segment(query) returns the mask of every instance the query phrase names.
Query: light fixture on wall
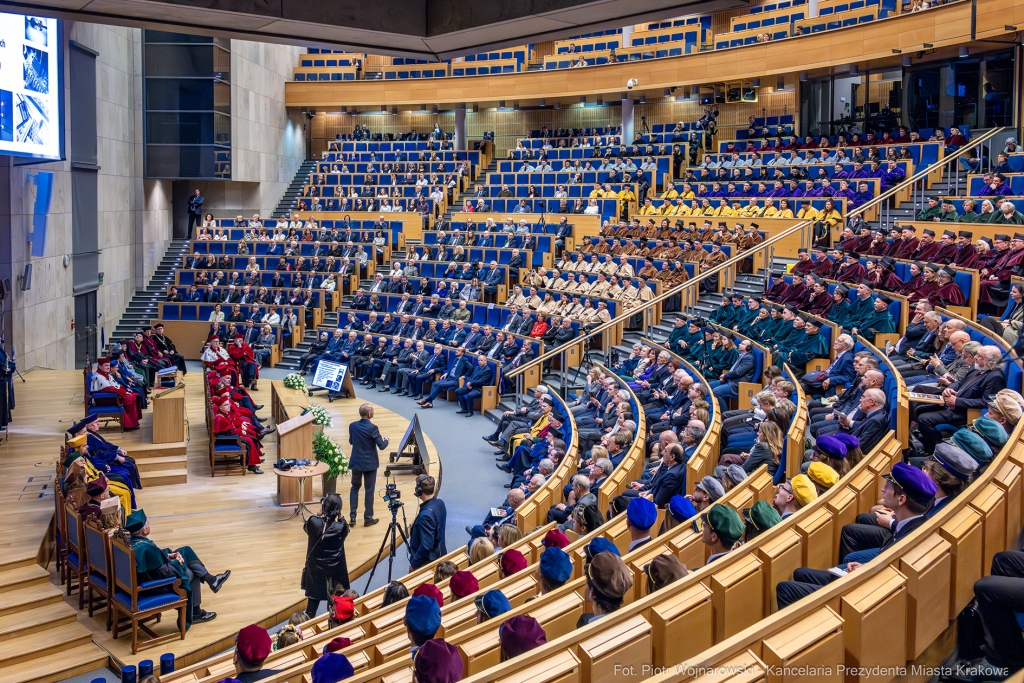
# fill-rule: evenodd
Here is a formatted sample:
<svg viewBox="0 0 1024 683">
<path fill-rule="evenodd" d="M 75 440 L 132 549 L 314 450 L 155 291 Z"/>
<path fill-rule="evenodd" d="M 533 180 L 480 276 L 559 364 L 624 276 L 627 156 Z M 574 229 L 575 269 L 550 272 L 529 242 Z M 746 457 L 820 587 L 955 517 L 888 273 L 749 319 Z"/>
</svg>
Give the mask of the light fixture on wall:
<svg viewBox="0 0 1024 683">
<path fill-rule="evenodd" d="M 381 105 L 380 110 L 383 113 L 387 113 L 387 106 L 385 105 Z"/>
<path fill-rule="evenodd" d="M 433 104 L 432 110 L 433 114 L 438 114 L 439 112 L 439 105 L 435 104 L 434 106 Z"/>
<path fill-rule="evenodd" d="M 596 101 L 597 106 L 599 107 L 603 106 L 603 99 L 602 97 L 598 97 Z"/>
<path fill-rule="evenodd" d="M 692 88 L 692 96 L 694 97 L 698 97 L 699 95 L 699 86 L 697 85 L 693 85 Z"/>
<path fill-rule="evenodd" d="M 504 101 L 499 101 L 498 103 L 498 107 L 499 109 L 503 109 L 506 108 L 506 102 Z"/>
<path fill-rule="evenodd" d="M 808 80 L 808 76 L 806 72 L 800 72 L 799 76 L 799 80 L 802 82 L 806 82 Z"/>
<path fill-rule="evenodd" d="M 348 110 L 347 106 L 343 106 L 341 109 L 341 114 L 345 115 L 348 114 Z"/>
<path fill-rule="evenodd" d="M 397 115 L 398 111 L 397 106 L 393 106 L 391 110 L 391 114 L 393 115 Z"/>
<path fill-rule="evenodd" d="M 544 99 L 540 99 L 539 102 L 539 107 L 541 107 L 541 108 L 545 107 L 545 101 Z"/>
<path fill-rule="evenodd" d="M 760 87 L 760 78 L 753 78 L 752 83 L 753 87 Z"/>
<path fill-rule="evenodd" d="M 639 104 L 643 105 L 646 104 L 646 97 L 643 95 L 641 95 L 639 100 Z"/>
<path fill-rule="evenodd" d="M 586 96 L 580 96 L 579 100 L 579 104 L 581 105 L 585 105 L 586 103 Z"/>
<path fill-rule="evenodd" d="M 902 60 L 902 64 L 905 68 L 911 66 L 912 61 L 910 55 L 905 55 Z"/>
<path fill-rule="evenodd" d="M 559 104 L 561 103 L 557 102 L 554 104 L 554 108 L 557 110 L 559 110 L 561 105 Z"/>
<path fill-rule="evenodd" d="M 671 92 L 669 88 L 665 88 L 663 91 L 663 97 L 667 98 L 670 96 Z"/>
<path fill-rule="evenodd" d="M 513 111 L 517 111 L 516 112 L 520 111 L 519 103 L 517 102 L 516 101 L 513 105 Z"/>
<path fill-rule="evenodd" d="M 851 64 L 849 68 L 849 71 L 850 75 L 858 75 L 858 68 L 856 64 Z"/>
<path fill-rule="evenodd" d="M 479 112 L 479 104 L 474 103 L 472 110 L 474 114 Z"/>
<path fill-rule="evenodd" d="M 969 48 L 966 46 L 961 46 L 959 49 L 959 57 L 962 58 L 969 56 Z"/>
</svg>

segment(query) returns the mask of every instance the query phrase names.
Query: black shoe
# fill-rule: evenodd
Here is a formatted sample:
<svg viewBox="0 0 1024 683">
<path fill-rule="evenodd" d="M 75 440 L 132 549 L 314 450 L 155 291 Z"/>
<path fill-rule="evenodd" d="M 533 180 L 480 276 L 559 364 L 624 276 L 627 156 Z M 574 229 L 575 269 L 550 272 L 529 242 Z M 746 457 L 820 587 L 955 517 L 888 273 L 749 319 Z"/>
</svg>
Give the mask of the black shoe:
<svg viewBox="0 0 1024 683">
<path fill-rule="evenodd" d="M 357 517 L 355 513 L 353 513 L 350 517 L 350 526 L 354 526 L 356 525 Z"/>
<path fill-rule="evenodd" d="M 385 386 L 383 387 L 378 389 L 378 392 L 382 393 L 390 390 L 389 387 Z"/>
<path fill-rule="evenodd" d="M 376 382 L 371 382 L 367 385 L 369 389 L 373 389 L 377 388 Z"/>
<path fill-rule="evenodd" d="M 221 574 L 215 576 L 212 581 L 209 582 L 209 586 L 214 593 L 218 592 L 222 586 L 231 575 L 231 571 L 229 570 Z"/>
<path fill-rule="evenodd" d="M 369 527 L 379 523 L 379 519 L 373 518 L 364 518 L 364 527 Z"/>
<path fill-rule="evenodd" d="M 506 456 L 500 456 L 496 458 L 495 457 L 495 461 L 505 463 L 503 462 L 507 462 L 510 460 L 510 456 L 504 455 Z"/>
<path fill-rule="evenodd" d="M 398 395 L 401 397 L 406 397 L 410 396 L 410 393 L 407 391 L 401 391 Z"/>
<path fill-rule="evenodd" d="M 493 445 L 496 441 L 496 437 L 492 435 L 493 436 L 483 436 L 481 437 L 484 441 L 492 444 Z"/>
<path fill-rule="evenodd" d="M 255 474 L 263 474 L 265 473 L 258 468 L 260 467 L 254 466 L 250 466 L 247 468 L 250 473 Z"/>
<path fill-rule="evenodd" d="M 496 467 L 500 470 L 505 472 L 510 473 L 512 472 L 512 468 L 506 465 L 498 464 L 496 464 Z"/>
<path fill-rule="evenodd" d="M 509 483 L 504 484 L 504 488 L 509 489 L 513 488 L 512 487 L 512 483 L 511 482 Z"/>
<path fill-rule="evenodd" d="M 262 405 L 255 405 L 255 409 L 258 410 L 263 409 L 264 407 L 264 405 L 260 404 Z"/>
<path fill-rule="evenodd" d="M 396 389 L 391 390 L 391 394 L 393 395 L 397 395 L 400 394 L 400 390 L 396 388 Z"/>
<path fill-rule="evenodd" d="M 496 456 L 501 456 L 505 459 L 507 459 L 511 457 L 507 452 L 502 449 L 499 449 L 492 454 Z"/>
<path fill-rule="evenodd" d="M 496 439 L 486 439 L 486 442 L 491 445 L 497 448 L 501 446 L 501 444 L 499 440 L 495 438 Z"/>
<path fill-rule="evenodd" d="M 455 414 L 465 414 L 470 411 L 460 410 Z"/>
<path fill-rule="evenodd" d="M 466 417 L 468 418 L 473 416 L 475 413 L 472 411 L 468 411 L 465 416 Z"/>
<path fill-rule="evenodd" d="M 465 529 L 468 535 L 469 534 L 472 538 L 473 534 L 473 530 L 471 526 L 466 526 Z"/>
<path fill-rule="evenodd" d="M 192 625 L 208 622 L 214 620 L 217 616 L 215 612 L 207 611 L 203 610 L 198 614 L 193 614 L 192 621 Z"/>
<path fill-rule="evenodd" d="M 367 385 L 370 383 L 367 381 L 364 380 L 359 382 L 359 384 L 363 386 Z"/>
</svg>

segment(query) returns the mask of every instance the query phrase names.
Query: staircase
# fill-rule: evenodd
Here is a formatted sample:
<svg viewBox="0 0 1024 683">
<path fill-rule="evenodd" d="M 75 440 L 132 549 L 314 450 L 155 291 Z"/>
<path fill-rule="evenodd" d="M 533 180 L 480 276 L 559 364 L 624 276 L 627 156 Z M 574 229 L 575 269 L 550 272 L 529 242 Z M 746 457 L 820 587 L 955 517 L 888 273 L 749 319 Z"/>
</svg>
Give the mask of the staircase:
<svg viewBox="0 0 1024 683">
<path fill-rule="evenodd" d="M 309 176 L 315 170 L 318 163 L 316 159 L 308 159 L 303 161 L 274 211 L 272 217 L 277 218 L 290 216 L 297 207 L 299 198 L 301 194 L 303 186 L 307 183 Z"/>
<path fill-rule="evenodd" d="M 149 326 L 150 322 L 157 317 L 159 311 L 157 303 L 166 297 L 167 289 L 174 281 L 174 269 L 180 266 L 183 256 L 188 253 L 189 242 L 185 237 L 172 240 L 145 289 L 136 293 L 133 297 L 115 329 L 107 335 L 107 339 L 120 339 L 132 336 L 143 327 Z"/>
<path fill-rule="evenodd" d="M 64 599 L 62 588 L 51 583 L 49 572 L 35 563 L 34 558 L 0 564 L 0 680 L 15 683 L 47 683 L 59 681 L 104 667 L 107 663 L 107 653 L 92 642 L 92 632 L 77 621 L 78 611 Z"/>
</svg>

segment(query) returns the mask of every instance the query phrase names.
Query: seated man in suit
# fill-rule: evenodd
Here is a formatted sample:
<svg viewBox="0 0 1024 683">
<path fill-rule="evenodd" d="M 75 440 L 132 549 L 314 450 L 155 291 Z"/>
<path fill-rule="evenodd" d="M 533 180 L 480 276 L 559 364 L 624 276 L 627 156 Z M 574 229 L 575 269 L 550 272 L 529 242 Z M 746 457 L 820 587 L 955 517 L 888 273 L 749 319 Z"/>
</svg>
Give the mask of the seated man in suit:
<svg viewBox="0 0 1024 683">
<path fill-rule="evenodd" d="M 860 397 L 860 409 L 851 417 L 845 414 L 836 416 L 840 426 L 840 432 L 852 434 L 859 440 L 862 453 L 869 453 L 881 440 L 889 430 L 890 426 L 889 411 L 885 410 L 886 400 L 885 393 L 880 389 L 867 389 Z"/>
<path fill-rule="evenodd" d="M 738 397 L 739 382 L 753 382 L 755 366 L 751 341 L 744 339 L 738 346 L 739 356 L 731 368 L 720 376 L 719 380 L 711 381 L 709 385 L 723 412 L 729 409 L 725 399 Z"/>
<path fill-rule="evenodd" d="M 849 335 L 840 334 L 832 345 L 837 354 L 835 360 L 827 367 L 823 373 L 808 373 L 800 379 L 806 393 L 810 395 L 835 395 L 837 387 L 844 386 L 848 382 L 855 380 L 856 372 L 854 365 L 854 341 Z"/>
<path fill-rule="evenodd" d="M 1001 350 L 995 346 L 983 346 L 977 353 L 974 368 L 960 381 L 952 384 L 941 394 L 944 404 L 923 403 L 913 407 L 914 417 L 917 421 L 925 453 L 931 453 L 942 437 L 937 427 L 946 423 L 955 427 L 967 424 L 967 413 L 969 409 L 983 410 L 987 408 L 989 399 L 1006 387 Z"/>
<path fill-rule="evenodd" d="M 885 476 L 886 482 L 882 491 L 882 505 L 892 511 L 892 536 L 881 546 L 880 552 L 904 539 L 918 527 L 926 521 L 925 513 L 934 498 L 937 488 L 934 482 L 920 470 L 904 463 L 895 463 L 890 474 Z M 793 581 L 782 581 L 776 587 L 777 600 L 780 610 L 836 580 L 840 576 L 857 569 L 862 563 L 844 558 L 840 563 L 838 572 L 803 568 L 795 569 Z"/>
<path fill-rule="evenodd" d="M 464 386 L 455 390 L 460 405 L 460 409 L 457 414 L 463 414 L 467 417 L 471 417 L 474 413 L 474 403 L 476 399 L 481 397 L 484 387 L 493 384 L 495 377 L 492 369 L 484 356 L 478 356 L 477 365 L 467 377 Z"/>
</svg>

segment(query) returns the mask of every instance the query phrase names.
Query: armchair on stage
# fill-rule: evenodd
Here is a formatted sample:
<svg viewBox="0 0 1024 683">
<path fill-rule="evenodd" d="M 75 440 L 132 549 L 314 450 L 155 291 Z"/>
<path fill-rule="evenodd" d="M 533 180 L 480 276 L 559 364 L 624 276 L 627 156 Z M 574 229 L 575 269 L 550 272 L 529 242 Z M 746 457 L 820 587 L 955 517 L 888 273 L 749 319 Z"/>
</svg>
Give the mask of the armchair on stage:
<svg viewBox="0 0 1024 683">
<path fill-rule="evenodd" d="M 131 622 L 132 640 L 132 653 L 136 654 L 141 646 L 153 645 L 175 639 L 180 636 L 181 641 L 185 639 L 187 598 L 178 576 L 139 583 L 133 549 L 121 539 L 113 538 L 110 543 L 112 562 L 112 583 L 111 588 L 115 598 L 110 601 L 113 611 L 113 637 L 117 640 L 122 618 Z M 159 636 L 145 624 L 153 619 L 159 624 L 162 613 L 171 610 L 178 610 L 178 631 Z M 139 641 L 139 630 L 150 636 L 149 640 Z"/>
<path fill-rule="evenodd" d="M 240 471 L 242 475 L 246 475 L 248 458 L 248 444 L 238 436 L 222 436 L 215 435 L 215 426 L 216 408 L 211 400 L 209 384 L 204 367 L 204 393 L 206 417 L 206 424 L 208 431 L 209 452 L 211 471 L 211 476 L 215 476 L 219 473 L 230 474 Z"/>
<path fill-rule="evenodd" d="M 125 411 L 121 396 L 112 392 L 92 392 L 91 388 L 93 373 L 91 361 L 83 371 L 84 377 L 85 416 L 97 415 L 99 419 L 104 422 L 104 426 L 111 422 L 116 422 L 123 433 L 125 425 Z"/>
</svg>

